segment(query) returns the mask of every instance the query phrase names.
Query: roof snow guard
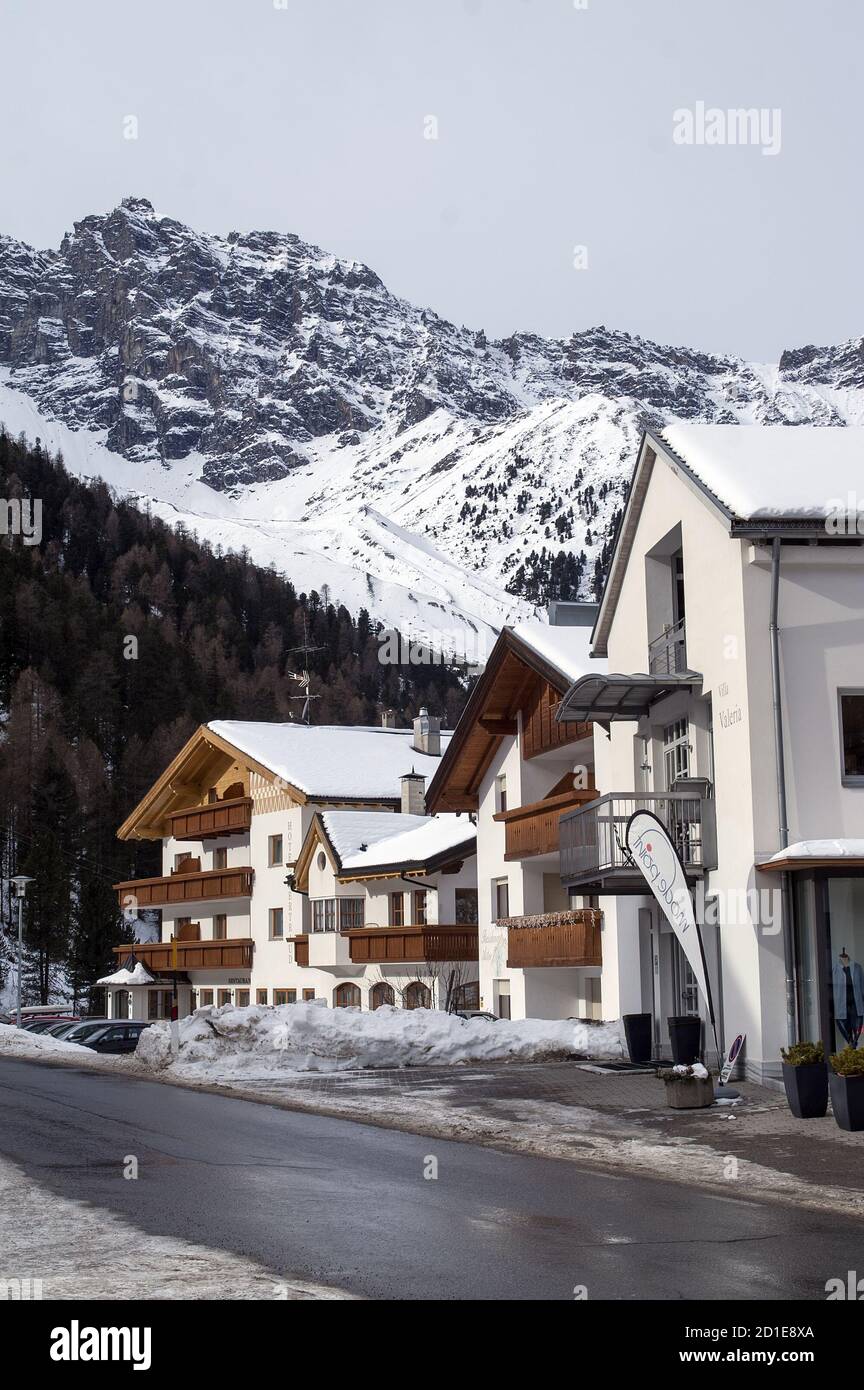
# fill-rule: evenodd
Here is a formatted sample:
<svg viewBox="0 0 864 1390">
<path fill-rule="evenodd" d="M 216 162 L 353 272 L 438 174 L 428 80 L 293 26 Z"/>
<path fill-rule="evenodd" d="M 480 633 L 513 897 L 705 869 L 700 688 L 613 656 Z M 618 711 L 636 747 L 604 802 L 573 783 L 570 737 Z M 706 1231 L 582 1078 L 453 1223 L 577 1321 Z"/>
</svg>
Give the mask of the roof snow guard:
<svg viewBox="0 0 864 1390">
<path fill-rule="evenodd" d="M 648 714 L 653 704 L 671 694 L 685 690 L 690 692 L 701 687 L 703 677 L 695 671 L 676 674 L 663 675 L 641 674 L 608 674 L 586 675 L 574 682 L 563 697 L 556 715 L 557 721 L 565 723 L 592 721 L 601 724 L 624 720 L 635 721 Z"/>
</svg>

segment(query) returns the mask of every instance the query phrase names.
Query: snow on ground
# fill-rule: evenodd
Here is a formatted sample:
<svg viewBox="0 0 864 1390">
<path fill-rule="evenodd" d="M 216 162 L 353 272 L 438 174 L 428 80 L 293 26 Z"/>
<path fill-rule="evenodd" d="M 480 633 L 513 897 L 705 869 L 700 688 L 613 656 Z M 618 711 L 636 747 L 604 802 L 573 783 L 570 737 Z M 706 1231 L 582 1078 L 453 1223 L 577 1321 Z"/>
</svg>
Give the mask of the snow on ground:
<svg viewBox="0 0 864 1390">
<path fill-rule="evenodd" d="M 0 1054 L 39 1059 L 53 1055 L 62 1054 L 66 1056 L 93 1057 L 93 1053 L 85 1047 L 21 1029 L 14 1025 L 0 1024 Z"/>
<path fill-rule="evenodd" d="M 204 1008 L 179 1023 L 179 1054 L 172 1060 L 170 1025 L 155 1025 L 142 1033 L 135 1058 L 154 1071 L 163 1069 L 215 1083 L 235 1077 L 277 1077 L 294 1072 L 335 1071 L 358 1068 L 389 1068 L 507 1060 L 531 1061 L 547 1057 L 578 1054 L 593 1057 L 622 1055 L 619 1024 L 585 1024 L 571 1020 L 490 1021 L 485 1019 L 464 1020 L 437 1010 L 408 1010 L 387 1006 L 368 1012 L 299 1003 L 272 1008 L 263 1006 Z"/>
</svg>

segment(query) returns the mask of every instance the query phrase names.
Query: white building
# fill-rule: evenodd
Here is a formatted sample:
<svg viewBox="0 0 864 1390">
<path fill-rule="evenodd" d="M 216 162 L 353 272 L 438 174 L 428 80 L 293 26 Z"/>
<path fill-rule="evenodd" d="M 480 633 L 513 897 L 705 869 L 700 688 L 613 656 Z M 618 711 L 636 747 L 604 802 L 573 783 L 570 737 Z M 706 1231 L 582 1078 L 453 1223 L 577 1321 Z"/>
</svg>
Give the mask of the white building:
<svg viewBox="0 0 864 1390">
<path fill-rule="evenodd" d="M 822 1038 L 831 1050 L 859 1033 L 864 1014 L 864 552 L 854 494 L 864 476 L 864 429 L 678 425 L 643 438 L 590 649 L 613 672 L 579 677 L 557 711 L 564 728 L 593 721 L 599 800 L 562 818 L 560 871 L 567 890 L 597 895 L 603 914 L 602 1012 L 605 1018 L 646 1011 L 653 1016 L 657 1051 L 667 1052 L 667 1017 L 702 1011 L 691 972 L 664 917 L 622 849 L 627 817 L 638 806 L 656 810 L 678 846 L 699 906 L 705 903 L 703 936 L 724 1047 L 737 1032 L 746 1032 L 746 1071 L 755 1080 L 778 1078 L 781 1048 L 790 1037 Z"/>
<path fill-rule="evenodd" d="M 558 849 L 558 824 L 564 812 L 594 799 L 594 751 L 590 724 L 557 724 L 555 716 L 560 700 L 573 681 L 589 667 L 588 642 L 594 606 L 560 604 L 556 616 L 572 625 L 524 624 L 502 632 L 476 685 L 426 795 L 430 812 L 459 811 L 477 816 L 477 872 L 480 945 L 480 1006 L 504 1017 L 600 1018 L 601 914 L 576 893 L 571 901 L 561 882 Z"/>
<path fill-rule="evenodd" d="M 473 827 L 465 816 L 429 820 L 422 815 L 424 782 L 435 770 L 450 738 L 424 710 L 411 730 L 219 721 L 199 728 L 117 832 L 120 837 L 159 840 L 163 849 L 160 876 L 116 884 L 121 906 L 131 919 L 144 909 L 159 909 L 161 940 L 115 948 L 119 969 L 106 978 L 110 1016 L 169 1018 L 176 972 L 180 1017 L 203 1004 L 283 1003 L 314 998 L 337 1004 L 356 999 L 353 989 L 338 991 L 340 984 L 360 985 L 365 1005 L 378 962 L 359 972 L 350 954 L 363 952 L 359 938 L 341 937 L 340 932 L 380 925 L 384 878 L 405 874 L 402 949 L 407 949 L 405 927 L 421 929 L 411 937 L 422 967 L 432 946 L 428 925 L 457 926 L 457 911 L 470 915 L 466 892 L 473 887 Z M 304 863 L 303 892 L 293 876 L 302 848 L 320 842 L 331 879 L 315 864 Z M 386 844 L 394 863 L 377 862 L 373 880 L 360 869 L 373 844 Z M 471 923 L 464 921 L 458 934 L 460 977 L 465 971 Z M 135 972 L 125 972 L 129 954 L 135 954 Z M 357 868 L 356 876 L 346 873 L 346 858 Z"/>
</svg>

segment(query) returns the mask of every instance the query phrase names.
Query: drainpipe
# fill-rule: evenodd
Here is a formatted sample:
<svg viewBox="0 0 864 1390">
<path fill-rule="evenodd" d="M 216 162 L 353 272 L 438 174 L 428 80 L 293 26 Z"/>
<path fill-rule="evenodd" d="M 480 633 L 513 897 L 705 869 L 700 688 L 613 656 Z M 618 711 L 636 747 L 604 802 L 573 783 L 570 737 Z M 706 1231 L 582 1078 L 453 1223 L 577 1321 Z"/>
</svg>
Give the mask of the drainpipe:
<svg viewBox="0 0 864 1390">
<path fill-rule="evenodd" d="M 779 537 L 773 537 L 772 544 L 771 584 L 769 632 L 770 642 L 775 762 L 778 804 L 778 830 L 781 850 L 788 846 L 789 836 L 784 752 L 778 620 L 781 543 Z M 781 915 L 784 957 L 787 1041 L 792 1045 L 797 1041 L 797 1018 L 793 926 L 789 874 L 785 871 L 781 876 Z"/>
</svg>

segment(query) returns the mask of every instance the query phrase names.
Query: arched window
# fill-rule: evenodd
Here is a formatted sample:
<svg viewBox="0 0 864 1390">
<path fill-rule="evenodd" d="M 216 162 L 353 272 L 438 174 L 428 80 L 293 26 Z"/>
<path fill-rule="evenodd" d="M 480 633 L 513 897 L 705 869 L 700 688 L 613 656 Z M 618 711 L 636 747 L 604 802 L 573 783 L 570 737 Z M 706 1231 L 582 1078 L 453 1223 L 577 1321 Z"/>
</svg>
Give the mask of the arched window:
<svg viewBox="0 0 864 1390">
<path fill-rule="evenodd" d="M 395 992 L 391 984 L 384 982 L 379 982 L 374 985 L 370 992 L 370 1008 L 374 1010 L 384 1005 L 395 1006 Z"/>
<path fill-rule="evenodd" d="M 431 1008 L 431 993 L 428 987 L 421 982 L 415 981 L 408 985 L 405 992 L 405 1007 L 409 1009 L 422 1008 Z"/>
<path fill-rule="evenodd" d="M 354 1007 L 359 1008 L 361 1004 L 361 995 L 359 987 L 352 983 L 343 983 L 335 987 L 333 998 L 335 1007 Z"/>
</svg>

